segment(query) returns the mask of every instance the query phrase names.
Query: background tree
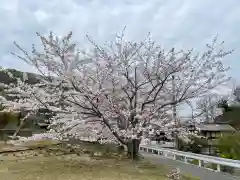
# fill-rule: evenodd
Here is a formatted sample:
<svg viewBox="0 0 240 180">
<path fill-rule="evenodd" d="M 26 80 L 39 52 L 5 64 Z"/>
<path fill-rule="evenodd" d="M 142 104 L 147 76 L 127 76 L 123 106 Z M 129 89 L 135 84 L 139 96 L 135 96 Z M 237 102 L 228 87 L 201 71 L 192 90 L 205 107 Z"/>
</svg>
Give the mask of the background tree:
<svg viewBox="0 0 240 180">
<path fill-rule="evenodd" d="M 199 116 L 203 118 L 205 122 L 209 123 L 213 123 L 214 122 L 214 118 L 220 114 L 221 113 L 221 109 L 219 107 L 219 102 L 222 97 L 220 95 L 216 94 L 214 94 L 210 93 L 205 96 L 201 97 L 197 102 L 197 107 L 196 109 L 201 112 L 199 112 Z"/>
<path fill-rule="evenodd" d="M 222 108 L 222 114 L 216 117 L 215 120 L 216 123 L 223 123 L 228 124 L 232 126 L 236 129 L 239 130 L 240 128 L 240 123 L 239 119 L 240 113 L 240 105 L 238 101 L 238 88 L 236 88 L 233 94 L 234 96 L 231 101 L 229 100 L 223 100 L 219 102 L 218 106 L 221 108 Z M 230 99 L 230 98 L 231 97 L 227 98 Z"/>
<path fill-rule="evenodd" d="M 219 101 L 218 106 L 220 108 L 222 108 L 223 112 L 227 112 L 231 109 L 229 109 L 228 101 L 224 99 L 223 99 Z"/>
<path fill-rule="evenodd" d="M 45 87 L 45 91 L 49 91 L 49 87 L 53 87 L 51 92 L 46 92 L 48 99 L 42 97 L 46 96 L 43 88 L 40 95 L 36 94 L 40 91 L 35 87 L 35 93 L 39 100 L 48 107 L 50 99 L 54 99 L 54 102 L 59 102 L 56 106 L 64 113 L 59 113 L 53 120 L 54 126 L 64 130 L 72 129 L 89 123 L 100 124 L 103 128 L 97 133 L 109 132 L 116 141 L 124 145 L 128 146 L 129 152 L 133 152 L 133 158 L 137 157 L 139 141 L 143 132 L 149 130 L 150 123 L 154 121 L 160 123 L 164 126 L 164 119 L 168 118 L 168 111 L 175 105 L 181 104 L 183 102 L 204 95 L 221 84 L 229 80 L 225 73 L 228 69 L 223 67 L 222 63 L 223 57 L 231 53 L 232 51 L 225 52 L 222 47 L 223 43 L 218 46 L 216 37 L 211 45 L 207 45 L 207 50 L 201 54 L 194 55 L 193 50 L 185 51 L 176 51 L 174 48 L 169 51 L 164 50 L 148 37 L 143 41 L 138 43 L 124 40 L 124 32 L 116 37 L 116 41 L 103 46 L 97 45 L 91 38 L 87 36 L 93 47 L 93 51 L 88 54 L 87 53 L 76 49 L 75 45 L 71 41 L 72 34 L 71 33 L 61 39 L 54 37 L 51 32 L 47 38 L 38 34 L 44 48 L 43 52 L 37 51 L 34 47 L 31 55 L 24 50 L 17 44 L 15 44 L 24 55 L 14 55 L 23 60 L 37 69 L 41 75 L 43 83 Z M 76 136 L 77 132 L 73 132 L 73 136 Z"/>
<path fill-rule="evenodd" d="M 200 137 L 193 135 L 189 135 L 189 141 L 185 141 L 184 139 L 179 139 L 179 144 L 178 148 L 180 151 L 184 151 L 189 152 L 200 154 L 203 152 L 203 148 L 209 148 L 208 143 L 206 138 Z"/>
<path fill-rule="evenodd" d="M 237 86 L 234 90 L 233 95 L 235 96 L 235 100 L 236 102 L 240 102 L 240 86 Z"/>
</svg>

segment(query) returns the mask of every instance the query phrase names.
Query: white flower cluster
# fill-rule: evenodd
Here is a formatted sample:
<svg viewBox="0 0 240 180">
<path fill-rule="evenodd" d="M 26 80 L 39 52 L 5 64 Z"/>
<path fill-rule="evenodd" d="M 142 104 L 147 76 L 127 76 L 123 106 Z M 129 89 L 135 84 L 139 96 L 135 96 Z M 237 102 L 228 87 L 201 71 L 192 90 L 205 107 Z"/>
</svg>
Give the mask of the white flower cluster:
<svg viewBox="0 0 240 180">
<path fill-rule="evenodd" d="M 58 135 L 64 138 L 86 138 L 105 139 L 126 144 L 129 139 L 141 138 L 145 131 L 153 136 L 154 132 L 150 126 L 153 121 L 158 122 L 162 128 L 174 121 L 173 118 L 168 114 L 173 105 L 181 104 L 198 96 L 205 94 L 210 90 L 215 88 L 227 79 L 225 72 L 222 68 L 222 58 L 230 53 L 218 48 L 215 38 L 212 44 L 207 46 L 207 50 L 202 55 L 194 56 L 191 51 L 183 52 L 184 51 L 176 52 L 173 48 L 167 53 L 149 37 L 145 40 L 139 43 L 125 41 L 124 36 L 117 36 L 116 42 L 108 46 L 99 46 L 88 37 L 93 46 L 93 51 L 87 52 L 76 48 L 76 44 L 71 41 L 72 33 L 60 38 L 51 33 L 47 37 L 39 35 L 44 51 L 37 51 L 33 45 L 32 53 L 26 56 L 26 52 L 19 45 L 15 43 L 16 47 L 25 55 L 15 55 L 37 69 L 39 73 L 38 78 L 39 82 L 34 84 L 27 83 L 30 79 L 26 73 L 14 83 L 7 85 L 1 85 L 6 93 L 12 100 L 1 100 L 5 107 L 17 109 L 23 109 L 26 111 L 35 112 L 45 109 L 51 113 L 49 129 L 53 131 Z M 14 78 L 13 74 L 8 73 L 10 77 Z"/>
</svg>

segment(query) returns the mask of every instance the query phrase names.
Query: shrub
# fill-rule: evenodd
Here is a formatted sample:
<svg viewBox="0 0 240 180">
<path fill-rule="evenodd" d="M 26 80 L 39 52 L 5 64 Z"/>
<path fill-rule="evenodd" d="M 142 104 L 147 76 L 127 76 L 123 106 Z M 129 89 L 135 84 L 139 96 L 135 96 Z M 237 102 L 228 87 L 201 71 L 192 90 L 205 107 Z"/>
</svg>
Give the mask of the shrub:
<svg viewBox="0 0 240 180">
<path fill-rule="evenodd" d="M 226 135 L 219 139 L 218 146 L 217 146 L 219 153 L 221 157 L 226 158 L 238 160 L 240 160 L 240 132 L 238 132 L 230 135 Z"/>
<path fill-rule="evenodd" d="M 178 149 L 182 151 L 190 152 L 195 153 L 200 153 L 202 152 L 202 148 L 207 147 L 208 147 L 207 142 L 207 140 L 205 139 L 200 138 L 192 136 L 190 138 L 191 142 L 188 143 L 183 140 L 179 138 L 178 141 Z"/>
<path fill-rule="evenodd" d="M 230 135 L 226 135 L 220 138 L 218 142 L 218 146 L 217 146 L 219 153 L 220 157 L 225 158 L 237 160 L 240 160 L 240 132 L 235 133 Z M 223 172 L 232 173 L 230 174 L 234 173 L 234 168 L 226 166 L 222 166 L 221 169 Z"/>
</svg>

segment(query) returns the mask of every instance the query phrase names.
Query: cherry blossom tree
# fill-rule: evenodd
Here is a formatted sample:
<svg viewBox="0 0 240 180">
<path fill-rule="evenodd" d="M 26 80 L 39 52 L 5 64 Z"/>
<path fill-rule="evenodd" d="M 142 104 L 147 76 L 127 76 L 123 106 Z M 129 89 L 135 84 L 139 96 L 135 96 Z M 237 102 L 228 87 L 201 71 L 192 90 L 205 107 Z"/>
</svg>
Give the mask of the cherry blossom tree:
<svg viewBox="0 0 240 180">
<path fill-rule="evenodd" d="M 149 131 L 149 125 L 153 122 L 157 122 L 163 126 L 167 122 L 172 121 L 169 112 L 175 104 L 175 106 L 197 97 L 203 96 L 211 90 L 219 86 L 223 83 L 229 80 L 225 73 L 228 69 L 223 67 L 222 61 L 224 57 L 233 51 L 224 51 L 223 47 L 223 43 L 218 44 L 217 38 L 214 38 L 213 43 L 206 46 L 206 52 L 195 54 L 193 50 L 183 51 L 176 51 L 173 47 L 170 51 L 166 51 L 156 44 L 149 36 L 144 40 L 139 43 L 125 40 L 124 33 L 116 36 L 116 41 L 107 44 L 103 46 L 98 45 L 88 36 L 87 36 L 93 47 L 89 53 L 76 49 L 76 45 L 71 41 L 72 33 L 60 39 L 51 33 L 46 37 L 36 34 L 40 37 L 43 47 L 43 51 L 38 50 L 33 46 L 32 54 L 27 53 L 19 44 L 15 43 L 16 47 L 24 54 L 20 55 L 13 53 L 13 54 L 38 70 L 44 87 L 40 90 L 34 85 L 36 99 L 51 110 L 53 106 L 59 110 L 56 116 L 52 117 L 52 128 L 60 132 L 71 131 L 71 135 L 75 137 L 81 132 L 88 129 L 82 127 L 88 125 L 95 128 L 90 129 L 101 137 L 105 133 L 107 137 L 128 147 L 129 152 L 133 152 L 134 158 L 138 152 L 138 145 L 143 134 Z"/>
<path fill-rule="evenodd" d="M 221 110 L 218 106 L 219 102 L 223 99 L 223 96 L 220 96 L 216 94 L 209 94 L 201 98 L 197 101 L 197 110 L 200 111 L 199 113 L 204 120 L 206 122 L 211 123 L 213 122 L 215 117 L 221 114 Z"/>
</svg>

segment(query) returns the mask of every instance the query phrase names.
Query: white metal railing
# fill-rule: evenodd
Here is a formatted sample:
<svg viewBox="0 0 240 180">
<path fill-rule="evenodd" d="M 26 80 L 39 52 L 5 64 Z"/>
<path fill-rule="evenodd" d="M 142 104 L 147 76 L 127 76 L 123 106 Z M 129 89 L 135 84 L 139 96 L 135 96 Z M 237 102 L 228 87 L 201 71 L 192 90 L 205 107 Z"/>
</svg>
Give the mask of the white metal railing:
<svg viewBox="0 0 240 180">
<path fill-rule="evenodd" d="M 174 146 L 174 142 L 170 142 L 160 141 L 159 143 L 156 141 L 149 140 L 143 139 L 145 140 L 142 140 L 141 144 L 146 145 L 152 145 L 163 148 L 173 148 Z"/>
<path fill-rule="evenodd" d="M 151 153 L 163 156 L 167 158 L 173 158 L 171 159 L 177 160 L 176 157 L 179 156 L 184 158 L 184 162 L 187 163 L 188 163 L 188 159 L 194 159 L 198 160 L 198 165 L 199 167 L 203 167 L 203 166 L 202 162 L 206 162 L 214 164 L 218 165 L 217 166 L 217 171 L 221 172 L 221 166 L 227 166 L 236 168 L 240 168 L 240 160 L 234 160 L 217 157 L 204 155 L 187 152 L 180 151 L 171 149 L 163 148 L 152 145 L 140 145 L 140 153 L 141 151 L 144 152 Z"/>
</svg>

